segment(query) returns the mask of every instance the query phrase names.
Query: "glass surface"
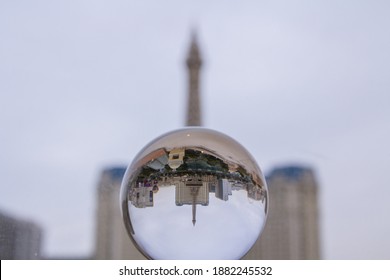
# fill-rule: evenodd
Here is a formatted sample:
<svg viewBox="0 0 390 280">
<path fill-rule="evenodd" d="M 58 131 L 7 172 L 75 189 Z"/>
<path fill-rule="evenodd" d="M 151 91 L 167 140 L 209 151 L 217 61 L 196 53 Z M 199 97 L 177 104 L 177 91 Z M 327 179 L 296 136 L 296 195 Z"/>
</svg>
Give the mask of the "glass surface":
<svg viewBox="0 0 390 280">
<path fill-rule="evenodd" d="M 147 257 L 153 259 L 239 259 L 247 253 L 259 236 L 266 220 L 268 203 L 267 187 L 263 174 L 253 158 L 245 148 L 233 139 L 221 133 L 206 128 L 185 128 L 165 134 L 148 144 L 136 157 L 127 170 L 122 184 L 121 195 L 121 205 L 124 222 L 129 234 L 140 251 Z"/>
</svg>

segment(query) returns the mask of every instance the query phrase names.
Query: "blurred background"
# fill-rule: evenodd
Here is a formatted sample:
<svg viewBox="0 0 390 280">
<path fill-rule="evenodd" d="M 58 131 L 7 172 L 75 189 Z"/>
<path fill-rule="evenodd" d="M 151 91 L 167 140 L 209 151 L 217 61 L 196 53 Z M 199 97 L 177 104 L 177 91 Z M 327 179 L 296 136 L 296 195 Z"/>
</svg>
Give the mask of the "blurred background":
<svg viewBox="0 0 390 280">
<path fill-rule="evenodd" d="M 315 173 L 318 186 L 321 259 L 390 259 L 390 187 L 386 176 L 390 170 L 390 95 L 390 3 L 386 1 L 214 1 L 123 1 L 84 0 L 70 1 L 6 1 L 0 1 L 0 211 L 5 217 L 33 224 L 39 234 L 41 257 L 86 258 L 94 253 L 97 205 L 97 186 L 101 172 L 109 166 L 126 166 L 146 143 L 163 133 L 184 126 L 187 92 L 187 75 L 185 61 L 194 29 L 203 60 L 200 84 L 204 126 L 230 135 L 250 151 L 266 174 L 278 166 L 291 165 L 309 166 Z M 0 230 L 3 249 L 9 244 L 4 233 Z"/>
</svg>

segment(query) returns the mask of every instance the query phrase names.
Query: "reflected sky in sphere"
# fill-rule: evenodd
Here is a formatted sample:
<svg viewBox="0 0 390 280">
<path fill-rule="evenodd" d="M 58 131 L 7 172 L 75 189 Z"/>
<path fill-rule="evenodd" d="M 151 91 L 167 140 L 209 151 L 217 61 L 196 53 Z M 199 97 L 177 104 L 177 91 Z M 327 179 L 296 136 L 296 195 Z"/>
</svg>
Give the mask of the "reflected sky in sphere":
<svg viewBox="0 0 390 280">
<path fill-rule="evenodd" d="M 239 259 L 247 253 L 259 236 L 265 224 L 268 204 L 267 186 L 263 175 L 255 161 L 248 151 L 233 139 L 221 133 L 206 128 L 185 128 L 168 133 L 149 143 L 137 156 L 127 170 L 122 184 L 121 195 L 121 207 L 125 225 L 130 236 L 144 255 L 152 259 Z"/>
</svg>

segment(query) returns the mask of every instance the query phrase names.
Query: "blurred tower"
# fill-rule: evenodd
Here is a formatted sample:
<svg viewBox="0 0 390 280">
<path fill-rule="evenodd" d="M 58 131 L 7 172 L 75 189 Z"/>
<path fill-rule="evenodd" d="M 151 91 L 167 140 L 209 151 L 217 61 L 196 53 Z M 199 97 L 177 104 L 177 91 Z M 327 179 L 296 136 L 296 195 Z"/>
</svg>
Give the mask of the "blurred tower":
<svg viewBox="0 0 390 280">
<path fill-rule="evenodd" d="M 320 259 L 318 204 L 318 187 L 315 178 L 314 172 L 308 168 L 296 166 L 286 166 L 288 167 L 277 168 L 272 171 L 267 178 L 270 200 L 268 216 L 264 231 L 255 245 L 245 257 L 245 259 L 269 259 L 273 260 L 282 259 L 287 260 L 296 259 Z"/>
<path fill-rule="evenodd" d="M 201 115 L 201 108 L 199 80 L 200 78 L 200 70 L 202 62 L 198 45 L 196 35 L 197 34 L 193 33 L 188 56 L 186 62 L 188 69 L 188 90 L 187 111 L 186 126 L 202 126 Z"/>
<path fill-rule="evenodd" d="M 146 259 L 135 247 L 129 237 L 125 229 L 120 209 L 119 197 L 122 179 L 126 169 L 125 167 L 116 167 L 103 170 L 98 186 L 97 220 L 96 233 L 96 244 L 95 259 L 102 259 L 106 260 L 111 259 Z"/>
</svg>

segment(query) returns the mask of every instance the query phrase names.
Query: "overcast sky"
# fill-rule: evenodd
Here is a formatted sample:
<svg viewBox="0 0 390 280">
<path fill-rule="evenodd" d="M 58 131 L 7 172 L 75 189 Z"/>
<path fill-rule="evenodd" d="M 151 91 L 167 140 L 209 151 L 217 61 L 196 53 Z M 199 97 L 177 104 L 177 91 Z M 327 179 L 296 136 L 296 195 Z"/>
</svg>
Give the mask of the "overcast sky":
<svg viewBox="0 0 390 280">
<path fill-rule="evenodd" d="M 51 256 L 89 255 L 94 249 L 96 186 L 101 170 L 108 166 L 129 164 L 137 152 L 152 139 L 184 124 L 185 102 L 187 85 L 184 60 L 188 50 L 192 29 L 196 28 L 204 62 L 201 87 L 205 126 L 228 134 L 246 147 L 256 159 L 265 173 L 280 165 L 297 163 L 314 168 L 320 187 L 322 256 L 328 259 L 390 259 L 390 185 L 387 179 L 390 169 L 390 2 L 377 0 L 277 1 L 160 1 L 96 0 L 52 1 L 2 0 L 0 4 L 0 210 L 23 219 L 31 219 L 44 228 L 44 254 Z"/>
</svg>

